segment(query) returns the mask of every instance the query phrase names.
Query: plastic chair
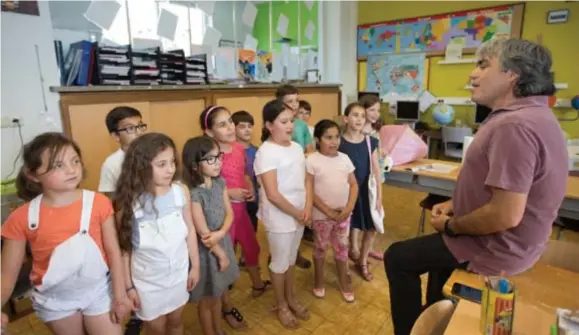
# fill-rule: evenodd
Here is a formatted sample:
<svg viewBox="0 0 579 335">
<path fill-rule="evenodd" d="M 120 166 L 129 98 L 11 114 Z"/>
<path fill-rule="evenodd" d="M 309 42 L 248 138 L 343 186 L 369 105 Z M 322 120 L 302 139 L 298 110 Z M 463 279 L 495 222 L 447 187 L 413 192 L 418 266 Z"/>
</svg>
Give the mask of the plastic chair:
<svg viewBox="0 0 579 335">
<path fill-rule="evenodd" d="M 448 157 L 459 158 L 463 158 L 463 145 L 465 136 L 472 136 L 473 132 L 471 128 L 463 127 L 442 127 L 442 140 L 444 144 L 444 154 Z"/>
<path fill-rule="evenodd" d="M 434 194 L 430 194 L 419 203 L 421 209 L 422 207 L 421 213 L 417 235 L 418 236 L 424 232 L 426 213 L 427 210 L 431 211 L 434 206 L 438 204 L 449 200 L 449 197 Z"/>
<path fill-rule="evenodd" d="M 450 300 L 442 300 L 430 306 L 420 314 L 411 331 L 410 335 L 440 335 L 444 334 L 455 308 L 454 303 Z"/>
</svg>

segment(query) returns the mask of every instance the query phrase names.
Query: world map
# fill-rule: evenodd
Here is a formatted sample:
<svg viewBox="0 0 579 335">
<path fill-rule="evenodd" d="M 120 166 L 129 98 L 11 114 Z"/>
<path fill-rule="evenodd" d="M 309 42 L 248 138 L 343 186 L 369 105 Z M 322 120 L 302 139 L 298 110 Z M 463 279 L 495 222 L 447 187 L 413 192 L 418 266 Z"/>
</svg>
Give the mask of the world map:
<svg viewBox="0 0 579 335">
<path fill-rule="evenodd" d="M 379 92 L 381 99 L 386 99 L 390 95 L 394 95 L 402 97 L 416 97 L 420 95 L 424 89 L 425 54 L 398 55 L 380 55 L 368 57 L 366 91 L 371 92 Z"/>
</svg>

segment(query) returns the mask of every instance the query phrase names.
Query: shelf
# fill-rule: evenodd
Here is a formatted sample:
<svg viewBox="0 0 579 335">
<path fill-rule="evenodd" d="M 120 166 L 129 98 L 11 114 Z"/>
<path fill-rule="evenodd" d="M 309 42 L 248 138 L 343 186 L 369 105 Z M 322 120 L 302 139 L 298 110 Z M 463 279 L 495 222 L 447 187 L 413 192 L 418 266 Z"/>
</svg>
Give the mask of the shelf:
<svg viewBox="0 0 579 335">
<path fill-rule="evenodd" d="M 476 59 L 474 58 L 463 58 L 465 59 L 451 60 L 442 60 L 437 63 L 443 65 L 456 64 L 472 64 L 476 63 Z"/>
<path fill-rule="evenodd" d="M 556 89 L 565 90 L 563 89 L 568 89 L 568 84 L 566 83 L 555 83 L 555 84 Z M 467 85 L 463 88 L 467 90 L 472 90 L 473 86 L 471 85 Z"/>
<path fill-rule="evenodd" d="M 474 106 L 475 104 L 470 98 L 466 97 L 438 97 L 437 100 L 442 100 L 447 104 L 455 106 Z M 571 108 L 571 100 L 569 99 L 557 99 L 555 105 L 551 108 Z"/>
</svg>

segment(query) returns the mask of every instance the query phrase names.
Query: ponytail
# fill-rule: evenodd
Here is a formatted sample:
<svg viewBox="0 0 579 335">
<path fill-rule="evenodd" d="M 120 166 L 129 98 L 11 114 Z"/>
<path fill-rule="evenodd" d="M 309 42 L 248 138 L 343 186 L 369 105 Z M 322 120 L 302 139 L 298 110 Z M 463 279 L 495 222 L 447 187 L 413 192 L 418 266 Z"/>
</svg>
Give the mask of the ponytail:
<svg viewBox="0 0 579 335">
<path fill-rule="evenodd" d="M 264 142 L 268 140 L 271 134 L 269 130 L 264 126 L 263 125 L 262 130 L 261 141 Z"/>
<path fill-rule="evenodd" d="M 17 195 L 21 200 L 29 201 L 35 198 L 42 193 L 42 187 L 40 183 L 34 182 L 26 177 L 24 170 L 26 169 L 22 166 L 16 178 L 16 183 Z"/>
</svg>

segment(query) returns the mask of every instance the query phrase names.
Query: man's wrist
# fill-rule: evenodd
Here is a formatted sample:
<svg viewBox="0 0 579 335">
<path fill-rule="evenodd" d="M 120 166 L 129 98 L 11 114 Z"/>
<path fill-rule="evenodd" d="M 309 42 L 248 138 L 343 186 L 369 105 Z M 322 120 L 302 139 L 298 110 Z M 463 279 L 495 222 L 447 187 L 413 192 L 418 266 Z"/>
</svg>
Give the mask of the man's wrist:
<svg viewBox="0 0 579 335">
<path fill-rule="evenodd" d="M 455 229 L 454 228 L 453 222 L 455 221 L 453 217 L 449 217 L 445 222 L 444 227 L 444 233 L 450 237 L 454 237 L 458 236 Z"/>
</svg>

